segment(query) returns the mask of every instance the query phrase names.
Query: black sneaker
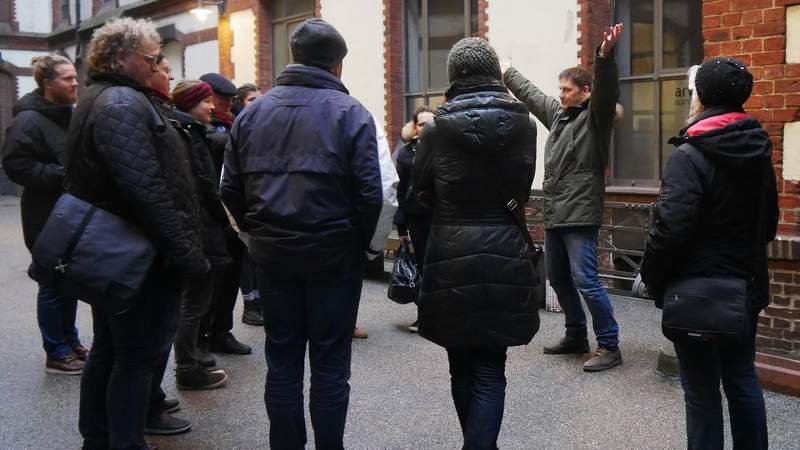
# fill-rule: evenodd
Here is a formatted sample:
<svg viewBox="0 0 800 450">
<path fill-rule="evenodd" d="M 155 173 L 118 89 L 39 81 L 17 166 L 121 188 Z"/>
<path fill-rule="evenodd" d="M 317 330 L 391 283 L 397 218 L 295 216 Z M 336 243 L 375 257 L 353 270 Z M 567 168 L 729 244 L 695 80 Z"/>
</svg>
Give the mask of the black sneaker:
<svg viewBox="0 0 800 450">
<path fill-rule="evenodd" d="M 204 347 L 198 346 L 195 353 L 196 359 L 201 366 L 208 368 L 216 366 L 216 361 L 209 351 L 208 347 Z"/>
<path fill-rule="evenodd" d="M 590 351 L 588 339 L 585 338 L 581 339 L 570 338 L 565 336 L 555 345 L 544 347 L 543 352 L 546 354 L 578 354 L 587 353 Z"/>
<path fill-rule="evenodd" d="M 619 348 L 612 350 L 602 347 L 598 347 L 593 357 L 584 363 L 583 368 L 585 372 L 597 372 L 607 370 L 623 363 L 622 357 Z"/>
<path fill-rule="evenodd" d="M 178 390 L 209 390 L 222 387 L 226 384 L 227 376 L 225 372 L 220 369 L 211 371 L 199 366 L 191 369 L 176 369 L 176 386 Z"/>
<path fill-rule="evenodd" d="M 250 301 L 244 301 L 244 306 L 242 318 L 242 322 L 248 325 L 257 326 L 263 326 L 264 322 L 263 314 L 259 300 L 252 300 Z"/>
<path fill-rule="evenodd" d="M 165 399 L 162 404 L 161 411 L 165 413 L 173 413 L 181 409 L 181 402 L 177 399 Z"/>
<path fill-rule="evenodd" d="M 210 352 L 240 355 L 249 355 L 252 351 L 251 347 L 238 341 L 230 332 L 228 332 L 218 336 L 213 336 L 209 338 L 210 342 Z"/>
<path fill-rule="evenodd" d="M 191 428 L 191 423 L 187 420 L 178 418 L 162 412 L 160 415 L 148 417 L 146 423 L 144 433 L 150 435 L 173 435 L 188 432 Z"/>
</svg>

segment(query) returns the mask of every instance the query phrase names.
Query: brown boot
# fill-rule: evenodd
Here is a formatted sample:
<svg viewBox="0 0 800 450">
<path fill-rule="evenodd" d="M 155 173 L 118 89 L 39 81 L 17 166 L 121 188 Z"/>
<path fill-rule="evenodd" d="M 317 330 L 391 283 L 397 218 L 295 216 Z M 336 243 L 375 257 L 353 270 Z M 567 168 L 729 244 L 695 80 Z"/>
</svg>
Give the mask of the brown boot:
<svg viewBox="0 0 800 450">
<path fill-rule="evenodd" d="M 71 375 L 80 375 L 84 366 L 84 362 L 79 359 L 75 353 L 70 353 L 64 358 L 47 358 L 45 368 L 45 372 L 49 373 Z"/>
<path fill-rule="evenodd" d="M 354 331 L 353 337 L 356 338 L 360 339 L 364 339 L 368 337 L 368 333 L 364 330 L 357 327 L 356 327 Z"/>
<path fill-rule="evenodd" d="M 82 345 L 79 345 L 79 346 L 73 349 L 73 353 L 75 353 L 78 359 L 85 362 L 87 360 L 90 350 Z"/>
</svg>

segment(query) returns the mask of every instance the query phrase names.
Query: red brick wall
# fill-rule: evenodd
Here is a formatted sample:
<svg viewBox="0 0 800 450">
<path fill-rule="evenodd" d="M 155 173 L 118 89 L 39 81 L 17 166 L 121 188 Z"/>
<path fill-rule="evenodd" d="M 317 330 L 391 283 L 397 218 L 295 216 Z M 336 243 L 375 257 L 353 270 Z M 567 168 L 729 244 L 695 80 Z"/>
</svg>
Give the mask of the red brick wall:
<svg viewBox="0 0 800 450">
<path fill-rule="evenodd" d="M 226 15 L 220 18 L 218 28 L 220 74 L 233 79 L 235 68 L 231 58 L 231 48 L 233 44 L 233 33 L 230 28 L 230 13 L 247 9 L 252 9 L 255 16 L 256 46 L 256 72 L 257 76 L 256 83 L 263 91 L 268 90 L 272 85 L 272 48 L 271 44 L 272 36 L 271 22 L 267 6 L 267 0 L 229 0 Z"/>
<path fill-rule="evenodd" d="M 487 39 L 488 33 L 488 14 L 487 10 L 488 4 L 488 0 L 478 0 L 478 36 L 482 38 Z"/>
<path fill-rule="evenodd" d="M 778 183 L 780 208 L 779 239 L 770 246 L 770 286 L 771 304 L 760 316 L 757 341 L 761 351 L 788 353 L 795 357 L 800 357 L 800 242 L 797 238 L 800 234 L 800 183 L 782 179 L 783 145 L 783 130 L 786 122 L 800 120 L 800 64 L 786 64 L 786 5 L 800 4 L 800 0 L 717 0 L 703 2 L 703 32 L 706 57 L 725 55 L 735 56 L 748 65 L 755 78 L 753 94 L 745 106 L 747 112 L 761 121 L 773 145 L 773 157 Z"/>
<path fill-rule="evenodd" d="M 400 131 L 404 123 L 404 79 L 405 75 L 404 68 L 404 24 L 403 20 L 404 10 L 403 0 L 383 0 L 384 10 L 384 62 L 385 78 L 384 82 L 385 94 L 386 132 L 391 146 L 400 140 Z"/>
<path fill-rule="evenodd" d="M 578 3 L 580 7 L 578 14 L 579 21 L 578 26 L 579 35 L 578 40 L 578 57 L 581 66 L 590 70 L 593 63 L 593 53 L 595 46 L 599 45 L 602 39 L 602 33 L 610 26 L 612 21 L 611 6 L 609 0 L 579 0 Z"/>
</svg>

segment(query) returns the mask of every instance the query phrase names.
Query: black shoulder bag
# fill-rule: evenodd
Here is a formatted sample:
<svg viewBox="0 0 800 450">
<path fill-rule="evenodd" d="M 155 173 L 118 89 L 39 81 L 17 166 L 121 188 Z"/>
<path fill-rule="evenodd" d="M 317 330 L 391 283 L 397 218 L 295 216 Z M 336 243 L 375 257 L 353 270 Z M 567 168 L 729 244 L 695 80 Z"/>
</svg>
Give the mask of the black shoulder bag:
<svg viewBox="0 0 800 450">
<path fill-rule="evenodd" d="M 665 337 L 672 341 L 735 341 L 748 336 L 752 326 L 752 317 L 750 305 L 750 288 L 755 281 L 762 242 L 764 223 L 766 189 L 761 188 L 756 219 L 756 229 L 753 246 L 753 260 L 750 277 L 689 277 L 678 279 L 668 284 L 665 291 L 662 315 L 662 331 Z"/>
<path fill-rule="evenodd" d="M 115 314 L 123 313 L 133 305 L 154 263 L 157 252 L 154 246 L 141 230 L 133 224 L 66 192 L 58 200 L 32 250 L 32 262 L 28 271 L 30 277 L 44 286 L 53 288 L 65 295 L 79 299 L 99 309 Z M 89 113 L 87 112 L 77 140 L 73 145 L 81 145 L 83 132 Z M 89 112 L 100 91 L 83 101 L 89 102 Z M 74 149 L 68 149 L 71 158 L 67 161 L 67 167 L 74 156 Z"/>
<path fill-rule="evenodd" d="M 543 252 L 534 242 L 530 235 L 530 233 L 527 228 L 520 209 L 518 207 L 519 205 L 516 199 L 511 199 L 506 204 L 506 208 L 509 212 L 514 220 L 515 224 L 521 229 L 523 235 L 527 241 L 532 261 L 534 268 L 538 268 Z"/>
</svg>

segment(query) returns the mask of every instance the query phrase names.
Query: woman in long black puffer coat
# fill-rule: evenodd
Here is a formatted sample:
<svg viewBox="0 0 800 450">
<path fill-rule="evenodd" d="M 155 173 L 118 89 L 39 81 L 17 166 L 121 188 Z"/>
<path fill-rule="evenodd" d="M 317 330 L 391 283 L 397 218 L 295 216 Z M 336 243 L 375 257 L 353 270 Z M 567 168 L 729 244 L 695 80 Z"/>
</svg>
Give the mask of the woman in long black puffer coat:
<svg viewBox="0 0 800 450">
<path fill-rule="evenodd" d="M 506 381 L 505 368 L 507 346 L 527 345 L 538 330 L 539 320 L 534 291 L 539 282 L 526 239 L 506 205 L 512 198 L 522 207 L 529 197 L 535 169 L 536 128 L 525 106 L 509 95 L 502 83 L 498 58 L 490 45 L 481 38 L 465 38 L 454 45 L 448 57 L 450 87 L 446 93 L 447 103 L 439 108 L 433 121 L 427 124 L 420 137 L 415 166 L 415 193 L 433 207 L 432 228 L 428 239 L 419 309 L 420 332 L 422 336 L 446 348 L 449 359 L 453 398 L 463 433 L 465 449 L 495 449 L 502 419 Z"/>
</svg>

